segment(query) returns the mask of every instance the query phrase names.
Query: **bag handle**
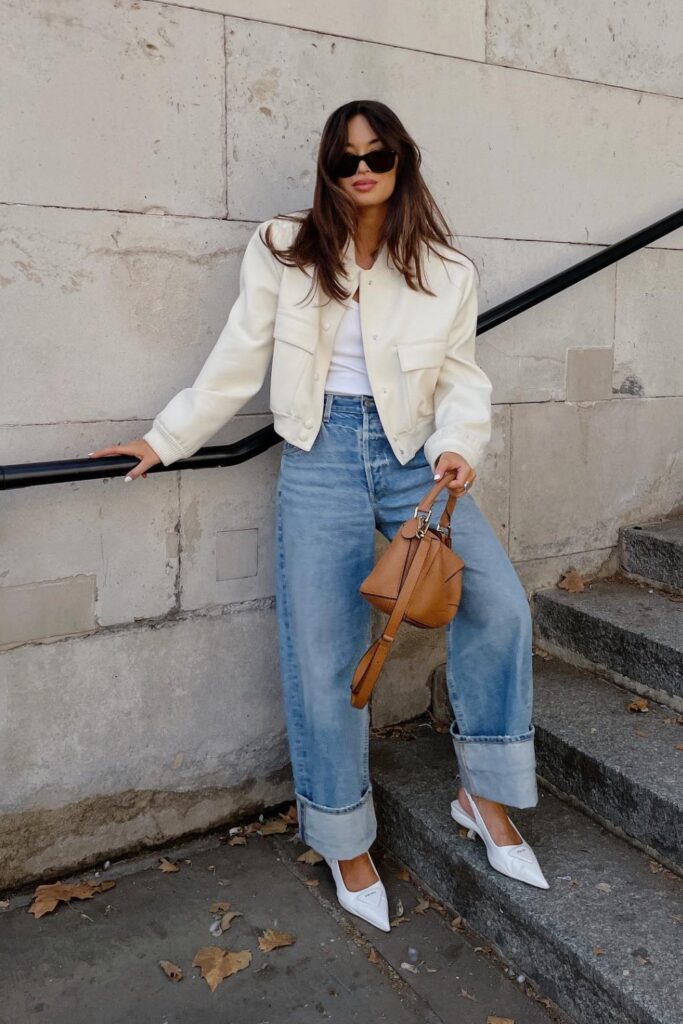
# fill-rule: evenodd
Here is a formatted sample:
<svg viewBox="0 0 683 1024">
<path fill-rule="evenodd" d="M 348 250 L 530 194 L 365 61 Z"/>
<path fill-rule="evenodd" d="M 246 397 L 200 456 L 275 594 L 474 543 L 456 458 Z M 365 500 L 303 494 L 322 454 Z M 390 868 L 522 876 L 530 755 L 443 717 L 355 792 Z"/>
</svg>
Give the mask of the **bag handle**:
<svg viewBox="0 0 683 1024">
<path fill-rule="evenodd" d="M 425 522 L 428 522 L 431 514 L 431 509 L 441 490 L 450 482 L 450 478 L 456 474 L 456 470 L 446 470 L 443 475 L 442 480 L 436 482 L 423 497 L 415 508 L 415 516 L 420 512 L 427 513 Z M 459 496 L 451 493 L 440 518 L 438 526 L 441 532 L 450 532 L 451 517 L 456 505 Z M 473 470 L 472 482 L 477 472 Z"/>
</svg>

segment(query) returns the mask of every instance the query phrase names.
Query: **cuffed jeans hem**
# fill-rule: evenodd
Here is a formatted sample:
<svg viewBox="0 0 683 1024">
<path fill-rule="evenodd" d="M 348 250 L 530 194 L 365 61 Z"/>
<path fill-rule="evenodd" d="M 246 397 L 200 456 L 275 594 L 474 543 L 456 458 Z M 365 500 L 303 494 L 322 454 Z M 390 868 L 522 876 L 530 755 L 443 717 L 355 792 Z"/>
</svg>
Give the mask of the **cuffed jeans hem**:
<svg viewBox="0 0 683 1024">
<path fill-rule="evenodd" d="M 450 727 L 461 781 L 470 794 L 482 796 L 487 799 L 520 808 L 537 806 L 538 794 L 534 743 L 535 731 L 533 725 L 529 732 L 516 736 L 467 736 L 457 732 L 457 722 Z"/>
<path fill-rule="evenodd" d="M 333 808 L 316 804 L 296 792 L 296 797 L 299 822 L 299 836 L 301 840 L 321 855 L 330 859 L 350 859 L 368 851 L 377 836 L 377 825 L 371 783 L 359 802 L 345 807 Z"/>
</svg>

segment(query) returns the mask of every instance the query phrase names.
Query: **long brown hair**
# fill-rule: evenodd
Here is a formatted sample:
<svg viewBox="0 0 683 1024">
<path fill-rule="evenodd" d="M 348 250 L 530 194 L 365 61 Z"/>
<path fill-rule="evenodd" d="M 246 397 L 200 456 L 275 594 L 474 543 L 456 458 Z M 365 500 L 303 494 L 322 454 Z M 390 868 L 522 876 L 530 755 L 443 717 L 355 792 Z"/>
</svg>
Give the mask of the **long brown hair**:
<svg viewBox="0 0 683 1024">
<path fill-rule="evenodd" d="M 436 251 L 431 243 L 437 242 L 473 263 L 472 259 L 450 244 L 451 232 L 420 172 L 422 157 L 419 148 L 394 112 L 385 104 L 376 100 L 355 100 L 342 105 L 330 114 L 324 126 L 318 151 L 316 180 L 312 208 L 297 214 L 279 214 L 276 218 L 300 223 L 300 228 L 290 247 L 278 249 L 272 240 L 271 225 L 268 229 L 264 241 L 278 260 L 288 266 L 313 267 L 323 293 L 340 302 L 351 296 L 339 280 L 344 278 L 342 254 L 349 236 L 355 238 L 358 221 L 358 207 L 335 182 L 333 171 L 347 144 L 347 121 L 358 113 L 365 116 L 379 139 L 388 147 L 398 151 L 399 159 L 395 187 L 390 197 L 378 245 L 386 241 L 388 254 L 410 288 L 434 295 L 424 282 L 421 252 L 423 246 Z M 440 252 L 441 258 L 454 262 Z"/>
</svg>

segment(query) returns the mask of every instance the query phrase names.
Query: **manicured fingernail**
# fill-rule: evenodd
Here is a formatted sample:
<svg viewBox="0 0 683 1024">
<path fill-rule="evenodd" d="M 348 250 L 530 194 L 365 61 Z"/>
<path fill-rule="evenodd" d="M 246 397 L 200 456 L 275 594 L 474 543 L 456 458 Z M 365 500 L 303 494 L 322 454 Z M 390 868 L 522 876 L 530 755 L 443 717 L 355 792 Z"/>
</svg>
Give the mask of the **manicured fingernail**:
<svg viewBox="0 0 683 1024">
<path fill-rule="evenodd" d="M 94 452 L 90 452 L 92 453 L 88 453 L 88 457 L 90 457 L 94 455 Z"/>
<path fill-rule="evenodd" d="M 435 474 L 434 477 L 435 481 L 436 480 L 440 479 L 440 474 Z"/>
<path fill-rule="evenodd" d="M 124 478 L 124 482 L 131 482 L 133 478 L 131 476 L 127 476 Z"/>
</svg>

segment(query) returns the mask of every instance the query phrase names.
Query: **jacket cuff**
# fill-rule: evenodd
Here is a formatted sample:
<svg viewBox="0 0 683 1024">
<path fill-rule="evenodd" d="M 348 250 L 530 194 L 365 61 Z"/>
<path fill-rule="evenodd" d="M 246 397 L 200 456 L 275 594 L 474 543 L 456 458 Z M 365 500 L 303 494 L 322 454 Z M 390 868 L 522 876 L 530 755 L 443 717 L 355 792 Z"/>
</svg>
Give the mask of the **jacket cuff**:
<svg viewBox="0 0 683 1024">
<path fill-rule="evenodd" d="M 159 457 L 164 466 L 169 466 L 174 462 L 187 457 L 185 453 L 176 441 L 161 427 L 159 423 L 155 422 L 149 431 L 141 436 L 152 447 Z"/>
<path fill-rule="evenodd" d="M 454 431 L 448 428 L 442 428 L 428 437 L 423 446 L 424 452 L 434 475 L 436 469 L 436 465 L 440 455 L 446 451 L 454 452 L 463 456 L 472 468 L 475 468 L 481 456 L 484 446 L 479 438 L 469 433 Z"/>
</svg>

